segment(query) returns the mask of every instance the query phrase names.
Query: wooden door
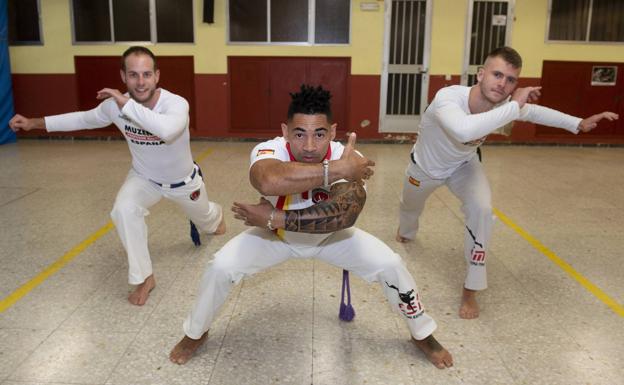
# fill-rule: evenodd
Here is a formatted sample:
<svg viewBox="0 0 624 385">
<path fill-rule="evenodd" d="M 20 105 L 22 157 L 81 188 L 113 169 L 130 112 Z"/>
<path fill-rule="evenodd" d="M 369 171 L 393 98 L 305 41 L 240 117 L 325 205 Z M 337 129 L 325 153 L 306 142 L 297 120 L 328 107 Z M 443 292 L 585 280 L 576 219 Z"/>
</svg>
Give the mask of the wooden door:
<svg viewBox="0 0 624 385">
<path fill-rule="evenodd" d="M 75 56 L 76 82 L 77 86 L 78 106 L 80 110 L 88 110 L 97 106 L 101 101 L 96 99 L 96 92 L 103 88 L 115 88 L 122 92 L 126 92 L 126 88 L 121 79 L 120 70 L 120 56 Z M 190 107 L 191 127 L 195 128 L 194 95 L 194 65 L 192 56 L 163 56 L 157 58 L 160 71 L 160 77 L 159 86 L 183 97 L 188 101 Z M 112 126 L 100 131 L 106 133 L 112 133 L 117 129 Z"/>
<path fill-rule="evenodd" d="M 268 57 L 228 57 L 228 72 L 230 88 L 230 130 L 239 134 L 244 131 L 245 136 L 281 136 L 280 124 L 286 121 L 288 108 L 291 99 L 290 93 L 298 92 L 301 84 L 321 85 L 332 93 L 331 103 L 335 121 L 341 129 L 346 130 L 348 119 L 348 85 L 350 70 L 350 58 Z"/>
<path fill-rule="evenodd" d="M 544 61 L 542 73 L 542 96 L 539 103 L 545 106 L 576 116 L 584 118 L 603 111 L 617 111 L 622 108 L 622 100 L 624 96 L 624 65 L 613 63 L 574 62 L 560 61 Z M 582 135 L 593 137 L 624 137 L 624 130 L 619 121 L 613 122 L 603 120 L 596 129 Z M 617 67 L 617 74 L 615 85 L 600 85 L 592 84 L 592 74 L 594 67 L 605 67 L 603 66 Z M 560 129 L 538 125 L 536 131 L 536 136 L 568 136 L 572 134 Z"/>
<path fill-rule="evenodd" d="M 270 113 L 268 129 L 277 133 L 280 132 L 280 124 L 286 122 L 288 109 L 291 99 L 290 93 L 298 92 L 301 84 L 309 83 L 308 68 L 308 59 L 304 58 L 287 58 L 282 59 L 274 59 L 270 60 L 270 75 L 269 108 Z"/>
<path fill-rule="evenodd" d="M 267 61 L 261 58 L 256 59 L 252 58 L 234 57 L 228 57 L 229 72 L 230 98 L 230 127 L 232 131 L 261 131 L 266 130 L 269 124 L 269 69 Z"/>
</svg>

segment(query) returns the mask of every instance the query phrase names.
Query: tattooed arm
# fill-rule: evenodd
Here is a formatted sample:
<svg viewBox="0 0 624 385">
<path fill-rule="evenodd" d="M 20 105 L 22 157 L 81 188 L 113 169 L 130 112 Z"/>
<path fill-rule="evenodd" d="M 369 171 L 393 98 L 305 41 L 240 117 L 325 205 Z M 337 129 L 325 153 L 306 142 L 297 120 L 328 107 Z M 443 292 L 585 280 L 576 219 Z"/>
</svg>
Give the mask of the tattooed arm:
<svg viewBox="0 0 624 385">
<path fill-rule="evenodd" d="M 356 220 L 364 206 L 366 199 L 366 192 L 361 182 L 342 182 L 334 183 L 327 199 L 305 209 L 293 210 L 275 210 L 272 228 L 282 228 L 288 231 L 307 233 L 330 233 L 353 226 Z M 235 218 L 244 220 L 246 225 L 250 226 L 267 227 L 269 218 L 274 208 L 266 199 L 262 198 L 260 203 L 253 205 L 234 202 L 232 209 L 235 213 Z"/>
<path fill-rule="evenodd" d="M 356 220 L 363 208 L 366 198 L 366 193 L 362 184 L 357 182 L 340 182 L 332 185 L 329 198 L 305 209 L 295 210 L 289 210 L 284 212 L 284 229 L 288 231 L 310 233 L 328 233 L 347 228 L 353 226 Z"/>
</svg>

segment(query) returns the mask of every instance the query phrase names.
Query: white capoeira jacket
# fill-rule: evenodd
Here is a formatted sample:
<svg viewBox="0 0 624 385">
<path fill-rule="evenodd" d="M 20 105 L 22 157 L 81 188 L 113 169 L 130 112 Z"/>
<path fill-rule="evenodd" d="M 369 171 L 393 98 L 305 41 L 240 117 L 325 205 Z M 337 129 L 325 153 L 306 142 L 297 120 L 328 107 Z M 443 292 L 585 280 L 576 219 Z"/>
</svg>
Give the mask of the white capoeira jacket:
<svg viewBox="0 0 624 385">
<path fill-rule="evenodd" d="M 253 149 L 250 155 L 250 164 L 252 165 L 256 162 L 263 159 L 277 159 L 284 162 L 295 161 L 290 149 L 289 145 L 283 137 L 277 137 L 273 139 L 259 144 Z M 315 204 L 312 195 L 312 191 L 306 191 L 306 192 L 284 196 L 270 196 L 264 197 L 268 200 L 278 209 L 287 210 L 297 210 L 306 208 Z M 292 244 L 302 244 L 317 245 L 332 234 L 315 234 L 285 231 L 284 229 L 279 229 L 277 235 L 283 240 Z M 331 141 L 325 158 L 329 160 L 336 160 L 341 158 L 345 147 L 339 142 Z"/>
<path fill-rule="evenodd" d="M 184 180 L 193 170 L 193 162 L 190 147 L 189 120 L 189 106 L 187 101 L 182 97 L 161 88 L 159 98 L 154 108 L 150 109 L 131 99 L 120 110 L 112 97 L 105 100 L 92 110 L 69 113 L 45 117 L 46 128 L 48 132 L 71 131 L 105 127 L 113 122 L 125 137 L 132 156 L 132 167 L 140 175 L 150 180 L 161 183 L 171 183 Z"/>
<path fill-rule="evenodd" d="M 498 128 L 515 120 L 528 121 L 539 124 L 561 128 L 576 134 L 581 119 L 546 107 L 527 103 L 521 108 L 516 101 L 506 101 L 488 112 L 472 114 L 469 108 L 469 99 L 470 87 L 462 86 L 449 86 L 440 90 L 422 116 L 419 129 L 417 141 L 412 149 L 413 159 L 426 174 L 435 179 L 444 179 L 450 176 L 457 168 L 471 159 L 476 153 L 476 148 L 484 141 L 486 136 Z"/>
</svg>

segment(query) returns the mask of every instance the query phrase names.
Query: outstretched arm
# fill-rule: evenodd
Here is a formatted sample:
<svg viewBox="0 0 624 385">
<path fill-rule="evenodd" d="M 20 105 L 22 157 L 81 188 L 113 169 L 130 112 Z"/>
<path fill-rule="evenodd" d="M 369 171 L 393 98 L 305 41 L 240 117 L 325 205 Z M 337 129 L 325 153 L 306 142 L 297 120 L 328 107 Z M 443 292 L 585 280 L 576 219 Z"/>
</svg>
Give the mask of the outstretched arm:
<svg viewBox="0 0 624 385">
<path fill-rule="evenodd" d="M 45 118 L 30 118 L 17 114 L 9 121 L 9 125 L 13 131 L 23 130 L 28 131 L 34 129 L 44 129 L 49 132 L 66 131 L 73 131 L 85 129 L 93 129 L 108 126 L 112 121 L 111 116 L 119 112 L 112 103 L 103 102 L 92 110 L 74 112 L 57 115 L 46 116 Z"/>
<path fill-rule="evenodd" d="M 10 128 L 15 132 L 19 131 L 20 129 L 24 131 L 29 131 L 33 129 L 46 129 L 45 120 L 42 118 L 28 118 L 23 116 L 17 113 L 9 122 Z"/>
<path fill-rule="evenodd" d="M 244 221 L 246 225 L 268 228 L 270 216 L 273 212 L 273 218 L 270 224 L 272 229 L 282 228 L 287 231 L 307 233 L 330 233 L 353 226 L 363 207 L 366 199 L 366 192 L 361 182 L 351 181 L 332 184 L 328 199 L 304 209 L 294 210 L 275 210 L 269 201 L 261 197 L 259 204 L 246 204 L 234 202 L 232 209 L 236 218 Z"/>
<path fill-rule="evenodd" d="M 619 115 L 608 111 L 607 111 L 594 115 L 584 119 L 579 123 L 578 128 L 579 132 L 588 132 L 595 128 L 600 120 L 605 119 L 612 121 L 619 119 Z"/>
</svg>

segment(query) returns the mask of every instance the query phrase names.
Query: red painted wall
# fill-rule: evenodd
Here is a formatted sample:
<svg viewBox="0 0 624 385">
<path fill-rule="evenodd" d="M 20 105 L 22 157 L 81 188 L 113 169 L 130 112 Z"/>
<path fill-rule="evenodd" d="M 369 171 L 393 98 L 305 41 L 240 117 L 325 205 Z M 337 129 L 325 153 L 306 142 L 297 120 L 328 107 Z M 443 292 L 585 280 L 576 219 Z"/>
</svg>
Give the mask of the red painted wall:
<svg viewBox="0 0 624 385">
<path fill-rule="evenodd" d="M 557 71 L 565 76 L 558 80 L 549 71 L 545 62 L 544 81 L 540 78 L 520 78 L 520 86 L 540 85 L 544 86 L 542 104 L 556 108 L 561 108 L 564 112 L 583 117 L 598 107 L 615 108 L 623 117 L 614 127 L 605 127 L 595 135 L 573 135 L 545 128 L 539 128 L 530 123 L 516 122 L 510 136 L 491 135 L 488 141 L 519 143 L 590 143 L 624 144 L 624 106 L 624 64 L 618 63 L 618 85 L 606 92 L 602 88 L 588 93 L 582 89 L 578 91 L 559 86 L 561 81 L 575 84 L 575 72 Z M 191 81 L 195 96 L 191 108 L 192 119 L 195 123 L 191 130 L 192 137 L 223 138 L 268 137 L 279 134 L 278 130 L 274 133 L 253 134 L 230 131 L 229 79 L 227 74 L 194 74 Z M 79 104 L 77 77 L 73 74 L 13 74 L 13 80 L 15 107 L 17 112 L 27 116 L 41 116 L 78 110 Z M 380 75 L 350 75 L 348 80 L 347 107 L 348 126 L 343 129 L 357 132 L 359 138 L 373 140 L 386 138 L 378 132 L 380 88 Z M 429 100 L 433 98 L 439 89 L 446 86 L 459 83 L 460 79 L 459 75 L 454 75 L 447 82 L 442 75 L 430 75 Z M 574 104 L 552 105 L 551 100 L 570 100 L 580 96 L 589 98 L 587 102 L 581 103 L 581 111 Z M 92 132 L 72 133 L 72 136 L 98 135 L 102 137 L 102 133 Z M 19 136 L 41 136 L 42 132 L 26 133 L 20 132 Z M 601 95 L 613 101 L 613 107 L 609 103 L 600 100 Z M 581 68 L 585 68 L 592 63 L 576 64 Z M 363 120 L 368 120 L 371 124 L 362 128 Z M 564 62 L 569 66 L 573 66 L 572 62 Z M 106 132 L 103 136 L 110 136 L 111 132 Z M 586 84 L 584 80 L 578 84 Z"/>
</svg>

